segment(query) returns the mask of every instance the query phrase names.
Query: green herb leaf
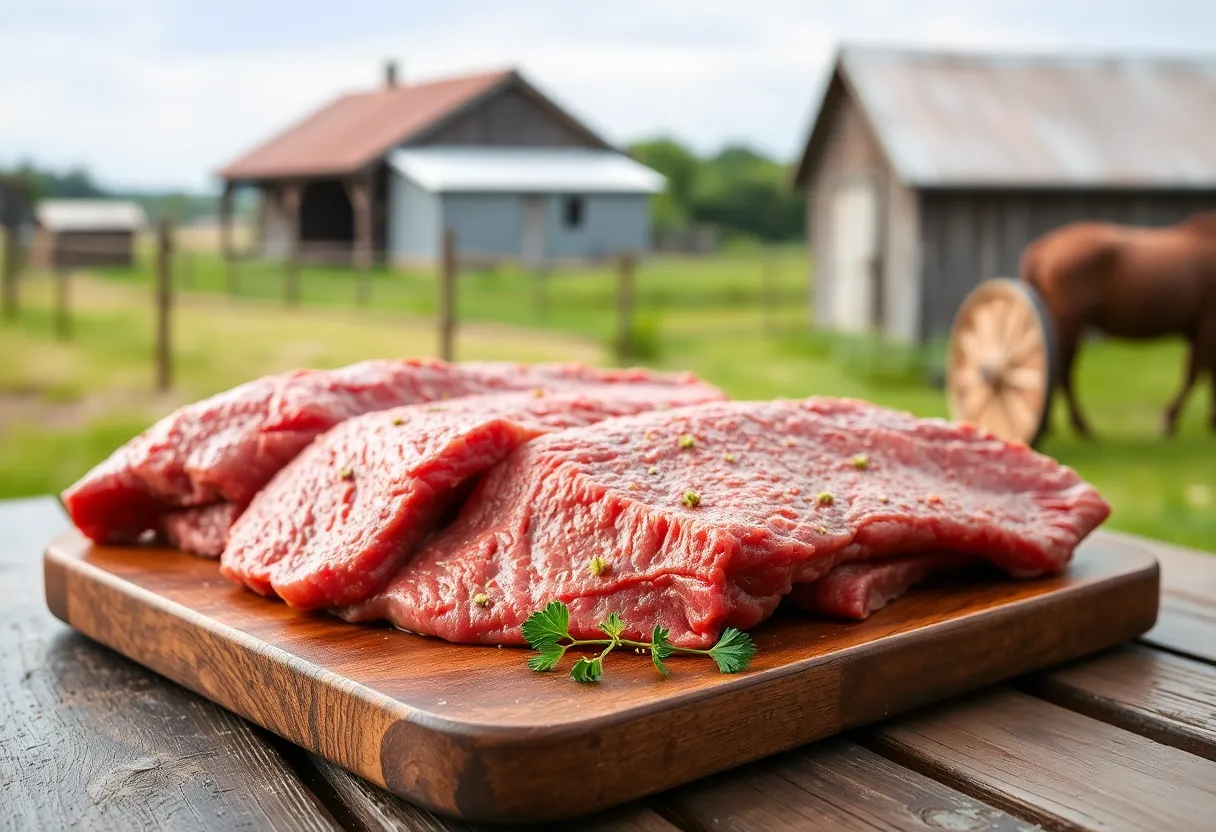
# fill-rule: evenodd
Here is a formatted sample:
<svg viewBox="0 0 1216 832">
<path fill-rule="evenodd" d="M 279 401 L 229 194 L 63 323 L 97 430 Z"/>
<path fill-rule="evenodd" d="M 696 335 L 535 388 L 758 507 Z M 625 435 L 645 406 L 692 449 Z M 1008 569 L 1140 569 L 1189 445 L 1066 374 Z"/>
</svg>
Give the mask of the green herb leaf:
<svg viewBox="0 0 1216 832">
<path fill-rule="evenodd" d="M 538 647 L 539 654 L 531 658 L 528 663 L 531 670 L 538 672 L 548 671 L 554 668 L 563 657 L 567 648 L 564 644 L 550 643 Z"/>
<path fill-rule="evenodd" d="M 612 612 L 606 620 L 598 625 L 598 629 L 613 639 L 618 639 L 624 631 L 625 624 L 617 612 Z"/>
<path fill-rule="evenodd" d="M 683 434 L 678 439 L 678 447 L 683 450 L 692 449 L 695 445 L 695 437 L 691 434 Z"/>
<path fill-rule="evenodd" d="M 745 669 L 756 652 L 754 643 L 748 634 L 730 626 L 725 630 L 717 643 L 708 651 L 708 655 L 713 659 L 722 673 L 734 673 Z"/>
<path fill-rule="evenodd" d="M 522 635 L 529 645 L 538 650 L 547 645 L 554 644 L 564 638 L 569 639 L 569 610 L 563 602 L 555 600 L 549 603 L 546 608 L 531 615 L 522 626 Z"/>
<path fill-rule="evenodd" d="M 585 683 L 597 682 L 602 675 L 602 658 L 598 656 L 593 659 L 589 659 L 585 657 L 580 657 L 573 666 L 570 674 L 577 682 Z"/>
<path fill-rule="evenodd" d="M 652 662 L 665 678 L 669 673 L 663 661 L 673 653 L 674 647 L 668 639 L 669 629 L 656 625 L 653 630 L 652 635 L 651 650 Z"/>
<path fill-rule="evenodd" d="M 528 664 L 531 670 L 539 672 L 554 669 L 571 647 L 603 646 L 602 652 L 593 657 L 579 657 L 570 670 L 570 676 L 580 683 L 597 682 L 602 676 L 604 658 L 617 647 L 626 647 L 649 651 L 655 668 L 666 677 L 669 672 L 664 660 L 676 653 L 708 655 L 723 673 L 734 673 L 746 668 L 756 649 L 749 635 L 734 628 L 728 628 L 716 644 L 709 650 L 677 647 L 671 642 L 669 629 L 655 625 L 649 641 L 627 639 L 623 637 L 627 625 L 618 613 L 612 612 L 597 628 L 608 637 L 604 639 L 575 639 L 569 633 L 569 609 L 562 601 L 552 601 L 544 609 L 534 613 L 523 623 L 522 632 L 525 639 L 538 654 L 530 658 Z"/>
</svg>

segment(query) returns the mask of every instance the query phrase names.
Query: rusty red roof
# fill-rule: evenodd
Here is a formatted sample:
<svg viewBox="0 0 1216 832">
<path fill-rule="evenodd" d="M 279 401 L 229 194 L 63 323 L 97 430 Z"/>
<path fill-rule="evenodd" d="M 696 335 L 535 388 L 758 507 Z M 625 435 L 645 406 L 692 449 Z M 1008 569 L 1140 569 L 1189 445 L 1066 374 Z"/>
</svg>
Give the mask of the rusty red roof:
<svg viewBox="0 0 1216 832">
<path fill-rule="evenodd" d="M 343 95 L 224 167 L 217 174 L 225 180 L 250 180 L 351 173 L 383 155 L 395 146 L 421 133 L 510 80 L 519 78 L 512 69 Z"/>
</svg>

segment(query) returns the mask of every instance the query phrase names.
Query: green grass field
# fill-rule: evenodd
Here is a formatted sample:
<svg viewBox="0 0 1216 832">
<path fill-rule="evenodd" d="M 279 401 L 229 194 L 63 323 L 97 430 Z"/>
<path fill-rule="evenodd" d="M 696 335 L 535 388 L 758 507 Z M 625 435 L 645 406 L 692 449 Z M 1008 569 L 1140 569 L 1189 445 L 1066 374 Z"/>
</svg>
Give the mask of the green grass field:
<svg viewBox="0 0 1216 832">
<path fill-rule="evenodd" d="M 239 297 L 225 296 L 223 271 L 213 255 L 178 256 L 175 281 L 182 287 L 177 315 L 177 384 L 169 396 L 152 393 L 151 303 L 147 273 L 135 269 L 73 279 L 75 333 L 70 343 L 57 343 L 52 334 L 50 281 L 34 276 L 23 287 L 23 314 L 17 323 L 0 327 L 0 497 L 56 492 L 157 416 L 185 402 L 258 375 L 301 365 L 331 366 L 380 355 L 434 354 L 434 276 L 423 272 L 374 271 L 372 309 L 356 311 L 353 275 L 343 268 L 305 268 L 301 310 L 283 308 L 281 271 L 268 266 L 243 264 Z M 656 259 L 643 265 L 638 274 L 638 332 L 644 363 L 666 369 L 691 369 L 740 398 L 828 394 L 862 397 L 924 415 L 946 415 L 943 393 L 924 382 L 924 357 L 902 350 L 828 338 L 806 331 L 807 270 L 800 250 L 741 252 L 703 260 Z M 1181 378 L 1183 352 L 1181 343 L 1127 344 L 1095 342 L 1085 349 L 1079 370 L 1079 393 L 1099 437 L 1093 442 L 1078 440 L 1063 430 L 1045 441 L 1042 448 L 1095 482 L 1114 506 L 1113 527 L 1201 548 L 1216 549 L 1216 438 L 1206 428 L 1212 395 L 1207 383 L 1197 389 L 1173 441 L 1159 438 L 1160 412 Z M 549 280 L 547 313 L 538 306 L 535 278 L 514 270 L 468 272 L 459 280 L 457 357 L 614 362 L 610 346 L 616 327 L 611 268 L 555 273 Z"/>
</svg>

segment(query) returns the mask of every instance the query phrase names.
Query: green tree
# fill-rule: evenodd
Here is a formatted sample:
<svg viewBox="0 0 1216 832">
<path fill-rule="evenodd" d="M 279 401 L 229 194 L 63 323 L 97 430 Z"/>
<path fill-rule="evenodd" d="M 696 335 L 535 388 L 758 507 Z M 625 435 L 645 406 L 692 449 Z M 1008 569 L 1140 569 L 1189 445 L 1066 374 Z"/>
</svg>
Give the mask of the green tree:
<svg viewBox="0 0 1216 832">
<path fill-rule="evenodd" d="M 700 159 L 688 148 L 669 138 L 659 138 L 634 144 L 630 150 L 635 158 L 664 175 L 667 181 L 666 191 L 653 199 L 652 210 L 656 227 L 662 230 L 685 227 L 696 222 L 712 224 L 728 235 L 744 235 L 768 241 L 797 240 L 805 231 L 805 200 L 791 188 L 789 168 L 745 146 L 730 146 L 708 159 Z"/>
<path fill-rule="evenodd" d="M 688 204 L 696 181 L 701 161 L 688 149 L 670 138 L 660 138 L 634 144 L 630 149 L 631 154 L 639 161 L 663 175 L 667 181 L 667 193 L 676 205 L 683 206 Z"/>
</svg>

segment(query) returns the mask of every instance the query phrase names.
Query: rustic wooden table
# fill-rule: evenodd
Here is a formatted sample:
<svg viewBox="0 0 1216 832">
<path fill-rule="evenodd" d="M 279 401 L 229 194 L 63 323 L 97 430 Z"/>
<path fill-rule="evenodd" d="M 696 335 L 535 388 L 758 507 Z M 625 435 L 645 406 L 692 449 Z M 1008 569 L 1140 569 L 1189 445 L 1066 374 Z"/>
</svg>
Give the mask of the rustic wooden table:
<svg viewBox="0 0 1216 832">
<path fill-rule="evenodd" d="M 740 768 L 568 826 L 593 830 L 1030 829 L 1216 830 L 1216 558 L 1142 540 L 1158 556 L 1163 570 L 1162 610 L 1158 625 L 1140 641 L 1085 660 Z M 68 524 L 53 499 L 0 502 L 0 829 L 360 829 L 451 830 L 472 828 L 423 811 L 275 737 L 64 627 L 45 610 L 39 557 L 46 542 Z M 578 789 L 581 773 L 573 772 L 566 788 Z"/>
</svg>

